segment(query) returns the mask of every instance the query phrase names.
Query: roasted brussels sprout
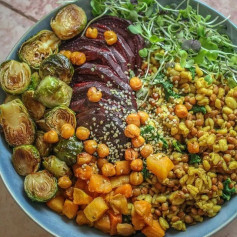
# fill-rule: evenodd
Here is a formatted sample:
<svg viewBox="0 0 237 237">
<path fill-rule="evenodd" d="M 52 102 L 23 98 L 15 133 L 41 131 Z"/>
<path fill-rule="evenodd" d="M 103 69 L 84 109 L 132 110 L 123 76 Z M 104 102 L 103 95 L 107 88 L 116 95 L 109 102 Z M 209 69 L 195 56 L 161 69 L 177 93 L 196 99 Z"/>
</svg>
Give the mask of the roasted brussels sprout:
<svg viewBox="0 0 237 237">
<path fill-rule="evenodd" d="M 7 94 L 4 101 L 5 104 L 11 101 L 16 99 L 20 99 L 20 96 L 16 95 Z"/>
<path fill-rule="evenodd" d="M 34 123 L 30 117 L 28 113 L 26 108 L 20 99 L 16 99 L 4 104 L 0 105 L 0 123 L 3 129 L 6 141 L 12 146 L 28 145 L 33 143 L 34 142 L 35 134 L 35 127 Z"/>
<path fill-rule="evenodd" d="M 48 76 L 47 75 L 40 83 L 35 92 L 35 98 L 44 105 L 49 108 L 52 108 L 60 105 L 64 105 L 69 106 L 72 95 L 72 88 L 62 81 L 54 77 Z"/>
<path fill-rule="evenodd" d="M 74 68 L 69 59 L 65 56 L 61 54 L 54 54 L 45 59 L 41 64 L 39 72 L 41 78 L 43 78 L 49 75 L 52 76 L 54 76 L 58 78 L 68 84 L 70 83 L 74 72 Z"/>
<path fill-rule="evenodd" d="M 57 14 L 54 19 L 52 19 L 50 24 L 52 28 L 55 33 L 60 39 L 65 40 L 70 39 L 79 34 L 85 27 L 87 23 L 87 18 L 86 14 L 83 9 L 74 4 L 69 4 L 60 10 Z"/>
<path fill-rule="evenodd" d="M 32 145 L 21 145 L 23 146 L 19 146 L 13 149 L 12 162 L 15 169 L 18 174 L 24 176 L 28 175 L 28 174 L 37 172 L 39 168 L 40 164 L 40 155 L 37 149 Z"/>
<path fill-rule="evenodd" d="M 35 145 L 38 150 L 41 157 L 45 157 L 49 156 L 50 153 L 52 149 L 52 144 L 44 142 L 43 136 L 44 138 L 44 132 L 42 131 L 37 131 L 36 135 L 35 144 Z"/>
<path fill-rule="evenodd" d="M 66 164 L 70 166 L 76 163 L 77 157 L 78 154 L 82 152 L 83 146 L 82 142 L 80 142 L 74 135 L 72 138 L 66 139 L 61 138 L 60 140 L 54 148 L 54 152 L 57 157 L 61 160 L 66 162 Z"/>
<path fill-rule="evenodd" d="M 46 170 L 42 170 L 35 173 L 30 174 L 25 177 L 24 184 L 24 189 L 28 197 L 33 201 L 41 202 L 45 202 L 49 200 L 54 197 L 58 189 L 57 183 L 57 179 L 51 174 Z"/>
<path fill-rule="evenodd" d="M 70 169 L 64 161 L 62 161 L 55 156 L 50 156 L 45 158 L 44 157 L 43 164 L 44 168 L 54 175 L 57 178 L 59 178 L 66 175 L 69 176 L 71 175 L 71 171 Z"/>
<path fill-rule="evenodd" d="M 31 79 L 31 72 L 30 68 L 26 63 L 22 63 L 14 60 L 10 60 L 5 62 L 1 64 L 0 69 L 0 83 L 3 90 L 8 93 L 13 95 L 22 94 L 28 87 L 30 83 Z"/>
<path fill-rule="evenodd" d="M 34 98 L 34 90 L 27 90 L 27 91 L 23 93 L 22 97 L 22 101 L 28 110 L 28 111 L 30 115 L 34 120 L 38 120 L 42 118 L 44 116 L 45 110 L 45 106 Z"/>
<path fill-rule="evenodd" d="M 25 62 L 31 67 L 35 69 L 39 69 L 41 62 L 50 55 L 58 52 L 58 48 L 61 41 L 60 40 L 54 33 L 54 32 L 47 30 L 43 30 L 33 36 L 21 45 L 18 55 L 21 60 Z"/>
<path fill-rule="evenodd" d="M 36 90 L 36 89 L 40 82 L 40 78 L 38 72 L 34 72 L 31 76 L 31 82 L 28 88 L 28 90 Z"/>
</svg>

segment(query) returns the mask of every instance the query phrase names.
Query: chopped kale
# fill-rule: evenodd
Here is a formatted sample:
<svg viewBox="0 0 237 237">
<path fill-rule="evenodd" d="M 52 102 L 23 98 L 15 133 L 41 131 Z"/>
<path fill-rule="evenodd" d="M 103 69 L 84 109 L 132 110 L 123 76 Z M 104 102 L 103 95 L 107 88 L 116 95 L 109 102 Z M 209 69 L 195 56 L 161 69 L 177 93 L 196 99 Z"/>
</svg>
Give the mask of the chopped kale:
<svg viewBox="0 0 237 237">
<path fill-rule="evenodd" d="M 226 179 L 223 183 L 224 189 L 223 187 L 222 194 L 222 198 L 227 201 L 229 201 L 230 200 L 232 195 L 235 194 L 236 191 L 234 187 L 232 188 L 229 187 L 230 182 L 231 184 L 231 179 L 230 178 Z"/>
<path fill-rule="evenodd" d="M 189 164 L 197 164 L 201 163 L 201 157 L 199 155 L 195 154 L 189 154 Z"/>
<path fill-rule="evenodd" d="M 195 113 L 201 113 L 206 114 L 207 112 L 206 108 L 205 107 L 205 106 L 194 105 L 191 110 L 192 111 Z"/>
<path fill-rule="evenodd" d="M 186 145 L 184 145 L 177 141 L 173 141 L 172 146 L 173 144 L 174 149 L 179 152 L 182 153 L 186 150 Z"/>
<path fill-rule="evenodd" d="M 145 180 L 150 177 L 150 173 L 148 169 L 147 170 L 147 166 L 145 162 L 143 162 L 143 167 L 142 172 L 144 180 Z"/>
<path fill-rule="evenodd" d="M 189 71 L 190 71 L 192 76 L 192 80 L 194 80 L 196 73 L 196 69 L 192 67 L 192 68 L 189 69 Z"/>
</svg>

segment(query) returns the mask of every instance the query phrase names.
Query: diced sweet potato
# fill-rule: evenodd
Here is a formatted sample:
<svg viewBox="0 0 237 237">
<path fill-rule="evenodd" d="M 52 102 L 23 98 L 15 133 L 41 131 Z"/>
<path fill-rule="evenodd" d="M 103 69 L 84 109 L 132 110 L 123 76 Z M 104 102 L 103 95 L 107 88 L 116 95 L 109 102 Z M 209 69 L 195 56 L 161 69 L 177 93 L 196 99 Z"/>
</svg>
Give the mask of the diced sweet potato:
<svg viewBox="0 0 237 237">
<path fill-rule="evenodd" d="M 61 213 L 63 209 L 64 203 L 64 197 L 62 196 L 57 196 L 47 202 L 46 204 L 49 208 L 58 213 Z"/>
<path fill-rule="evenodd" d="M 93 174 L 90 179 L 89 183 L 88 188 L 90 192 L 104 193 L 108 193 L 113 190 L 112 189 L 111 183 L 109 179 L 101 175 L 95 174 Z"/>
<path fill-rule="evenodd" d="M 71 200 L 66 199 L 64 203 L 62 213 L 70 219 L 72 219 L 76 216 L 78 209 L 78 205 L 74 204 Z"/>
<path fill-rule="evenodd" d="M 141 216 L 148 216 L 151 212 L 151 204 L 149 202 L 142 200 L 138 201 L 135 201 L 134 204 L 134 210 Z"/>
<path fill-rule="evenodd" d="M 114 235 L 117 234 L 117 225 L 120 223 L 122 223 L 122 214 L 116 214 L 112 211 L 111 210 L 109 211 L 108 212 L 110 220 L 111 227 L 110 228 L 110 235 Z"/>
<path fill-rule="evenodd" d="M 92 201 L 92 197 L 91 197 L 86 193 L 82 190 L 77 188 L 74 188 L 73 196 L 73 200 L 74 204 L 81 205 L 88 204 Z"/>
<path fill-rule="evenodd" d="M 87 218 L 88 219 L 92 222 L 94 222 L 96 221 L 109 209 L 107 205 L 102 197 L 97 197 L 89 204 L 87 206 L 84 210 L 84 213 Z"/>
<path fill-rule="evenodd" d="M 133 197 L 132 196 L 132 188 L 130 184 L 125 184 L 120 186 L 115 190 L 115 194 L 121 194 L 125 196 L 127 198 Z"/>
<path fill-rule="evenodd" d="M 142 230 L 144 228 L 145 224 L 144 218 L 136 213 L 135 211 L 132 216 L 132 223 L 134 227 L 135 230 Z"/>
<path fill-rule="evenodd" d="M 110 228 L 111 224 L 110 223 L 110 219 L 108 215 L 103 215 L 101 218 L 94 223 L 94 227 L 100 230 L 105 233 L 110 233 Z"/>
<path fill-rule="evenodd" d="M 124 161 L 118 161 L 115 163 L 116 175 L 128 175 L 130 172 L 130 162 L 126 160 L 122 160 Z"/>
<path fill-rule="evenodd" d="M 123 176 L 113 177 L 110 179 L 112 187 L 112 189 L 116 188 L 124 184 L 129 184 L 130 181 L 129 176 L 130 175 L 121 175 Z"/>
<path fill-rule="evenodd" d="M 74 186 L 74 187 L 82 190 L 86 190 L 84 189 L 88 186 L 87 185 L 86 181 L 79 178 L 78 178 Z"/>
<path fill-rule="evenodd" d="M 163 180 L 167 178 L 169 172 L 174 168 L 174 164 L 173 163 L 168 157 L 163 155 L 164 154 L 159 153 L 159 154 L 152 155 L 147 158 L 147 167 L 149 171 L 150 171 L 158 177 L 158 179 Z"/>
<path fill-rule="evenodd" d="M 123 223 L 119 224 L 121 223 L 117 224 L 117 234 L 123 236 L 132 236 L 130 235 L 134 234 L 135 231 L 132 225 L 131 224 Z"/>
<path fill-rule="evenodd" d="M 165 234 L 164 230 L 161 227 L 158 221 L 157 220 L 153 220 L 153 222 L 152 226 L 148 226 L 143 229 L 142 232 L 146 237 L 163 237 Z"/>
<path fill-rule="evenodd" d="M 76 223 L 81 226 L 82 225 L 92 225 L 92 224 L 86 217 L 83 211 L 81 210 L 79 211 L 78 211 L 76 219 Z"/>
<path fill-rule="evenodd" d="M 109 203 L 111 207 L 115 213 L 116 214 L 124 214 L 124 215 L 128 214 L 128 205 L 126 197 L 121 194 L 117 194 L 110 198 L 110 199 Z"/>
</svg>

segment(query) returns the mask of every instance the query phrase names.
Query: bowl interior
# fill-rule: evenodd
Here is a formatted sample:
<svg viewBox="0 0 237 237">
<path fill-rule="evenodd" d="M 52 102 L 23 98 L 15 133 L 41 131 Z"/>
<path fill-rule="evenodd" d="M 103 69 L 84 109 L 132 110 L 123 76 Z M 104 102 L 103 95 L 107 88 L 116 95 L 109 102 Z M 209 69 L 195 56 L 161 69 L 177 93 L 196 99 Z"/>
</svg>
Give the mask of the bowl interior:
<svg viewBox="0 0 237 237">
<path fill-rule="evenodd" d="M 66 218 L 55 213 L 49 210 L 45 205 L 29 201 L 24 192 L 23 187 L 23 178 L 16 173 L 11 163 L 11 151 L 4 139 L 3 134 L 0 138 L 0 173 L 5 184 L 12 196 L 25 212 L 37 223 L 53 235 L 56 236 L 64 236 L 77 237 L 79 236 L 84 237 L 89 236 L 93 237 L 106 235 L 93 228 L 85 227 L 79 227 L 74 221 L 70 221 Z M 202 223 L 188 227 L 186 232 L 168 231 L 166 236 L 169 237 L 173 236 L 182 237 L 187 237 L 194 236 L 192 237 L 209 236 L 223 227 L 237 216 L 237 205 L 236 207 L 237 196 L 235 196 L 227 203 L 225 203 L 219 214 L 215 218 L 207 219 Z M 26 39 L 44 29 L 50 29 L 49 21 L 54 16 L 58 9 L 56 9 L 33 26 L 21 39 L 12 50 L 7 59 L 14 59 L 18 60 L 17 52 L 20 46 Z M 224 20 L 224 17 L 213 9 L 202 3 L 199 3 L 200 12 L 203 16 L 210 14 L 213 18 L 220 15 L 220 20 Z M 225 24 L 227 33 L 231 38 L 236 45 L 237 43 L 237 27 L 232 23 L 228 21 Z M 77 4 L 85 10 L 89 19 L 92 18 L 90 5 L 89 1 L 78 0 Z M 160 0 L 159 2 L 166 4 L 174 3 L 177 0 Z M 4 92 L 0 89 L 0 105 L 3 101 L 5 96 Z M 196 1 L 192 1 L 192 5 L 196 7 L 198 3 Z"/>
</svg>

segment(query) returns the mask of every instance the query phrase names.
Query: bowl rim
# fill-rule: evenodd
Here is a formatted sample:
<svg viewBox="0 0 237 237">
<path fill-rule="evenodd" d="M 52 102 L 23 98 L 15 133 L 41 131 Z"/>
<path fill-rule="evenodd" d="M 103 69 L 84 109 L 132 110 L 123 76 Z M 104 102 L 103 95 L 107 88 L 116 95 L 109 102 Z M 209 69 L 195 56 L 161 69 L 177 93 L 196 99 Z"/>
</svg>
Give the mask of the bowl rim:
<svg viewBox="0 0 237 237">
<path fill-rule="evenodd" d="M 31 220 L 32 220 L 43 229 L 49 233 L 53 236 L 59 237 L 59 235 L 55 233 L 39 222 L 31 215 L 31 213 L 26 210 L 23 205 L 21 205 L 17 198 L 13 195 L 13 193 L 7 183 L 6 180 L 0 172 L 0 177 L 2 180 L 4 185 L 10 194 L 13 199 L 17 204 Z M 57 7 L 42 17 L 36 22 L 20 37 L 11 50 L 5 60 L 8 60 L 11 54 L 19 47 L 19 43 L 21 39 L 26 37 L 34 28 L 47 18 L 50 14 L 55 13 L 59 10 L 59 9 L 71 3 L 66 3 Z M 201 237 L 208 237 L 218 232 L 233 221 L 237 216 L 237 212 L 216 228 L 211 232 Z M 201 1 L 202 0 L 192 0 L 192 1 L 202 5 L 206 8 L 211 10 L 215 12 L 219 15 L 226 19 L 227 17 L 223 14 L 214 8 L 210 6 L 206 3 Z M 237 30 L 237 25 L 229 19 L 227 19 L 227 22 L 231 25 Z M 72 2 L 72 4 L 77 2 L 75 1 L 76 2 Z"/>
</svg>

